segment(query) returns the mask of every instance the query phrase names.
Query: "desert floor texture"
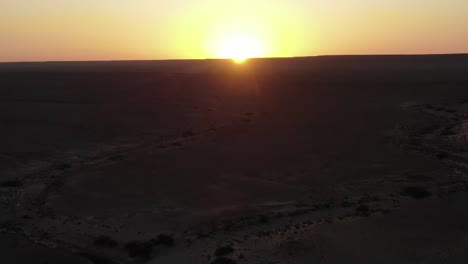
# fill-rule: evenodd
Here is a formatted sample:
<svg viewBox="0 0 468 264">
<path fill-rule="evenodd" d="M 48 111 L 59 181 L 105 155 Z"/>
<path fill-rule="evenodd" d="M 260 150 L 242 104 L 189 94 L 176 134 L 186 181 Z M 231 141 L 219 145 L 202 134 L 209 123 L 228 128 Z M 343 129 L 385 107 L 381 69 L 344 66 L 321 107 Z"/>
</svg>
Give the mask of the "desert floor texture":
<svg viewBox="0 0 468 264">
<path fill-rule="evenodd" d="M 3 263 L 33 264 L 80 263 L 211 263 L 215 264 L 350 263 L 467 263 L 468 252 L 468 55 L 421 56 L 332 56 L 278 59 L 253 59 L 240 65 L 224 60 L 8 63 L 0 64 L 0 253 Z"/>
</svg>

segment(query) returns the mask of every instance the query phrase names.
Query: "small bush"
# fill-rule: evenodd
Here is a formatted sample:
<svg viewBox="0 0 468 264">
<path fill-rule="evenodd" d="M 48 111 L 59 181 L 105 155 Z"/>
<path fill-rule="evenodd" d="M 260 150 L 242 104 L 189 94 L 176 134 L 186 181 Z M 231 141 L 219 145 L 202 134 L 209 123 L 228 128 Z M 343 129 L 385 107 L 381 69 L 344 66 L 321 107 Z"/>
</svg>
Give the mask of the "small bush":
<svg viewBox="0 0 468 264">
<path fill-rule="evenodd" d="M 77 252 L 75 254 L 84 258 L 91 261 L 91 263 L 98 264 L 119 264 L 109 259 L 105 258 L 101 256 L 98 256 L 94 254 L 86 252 Z M 47 263 L 49 262 L 44 262 Z"/>
<path fill-rule="evenodd" d="M 118 242 L 110 237 L 108 236 L 102 235 L 98 237 L 94 240 L 94 245 L 104 247 L 113 248 L 117 246 L 118 246 Z"/>
<path fill-rule="evenodd" d="M 409 186 L 411 187 L 406 187 L 401 193 L 401 195 L 411 197 L 415 199 L 420 199 L 428 197 L 432 195 L 426 188 L 418 186 Z"/>
<path fill-rule="evenodd" d="M 58 165 L 57 164 L 57 169 L 61 170 L 65 170 L 73 168 L 72 167 L 72 165 L 67 163 L 63 163 Z"/>
<path fill-rule="evenodd" d="M 219 257 L 219 256 L 223 256 L 231 253 L 234 252 L 234 248 L 232 246 L 228 245 L 226 246 L 222 246 L 216 249 L 215 254 L 215 255 Z"/>
<path fill-rule="evenodd" d="M 259 223 L 261 224 L 265 224 L 269 222 L 269 217 L 266 215 L 260 215 L 258 219 Z"/>
<path fill-rule="evenodd" d="M 182 133 L 182 137 L 194 137 L 196 134 L 191 130 L 187 130 Z"/>
<path fill-rule="evenodd" d="M 440 160 L 445 159 L 447 159 L 449 156 L 450 155 L 446 152 L 441 151 L 436 154 L 436 158 Z"/>
<path fill-rule="evenodd" d="M 2 181 L 0 184 L 0 186 L 5 187 L 20 187 L 24 184 L 19 180 L 15 179 L 14 180 L 10 180 Z"/>
<path fill-rule="evenodd" d="M 125 160 L 127 158 L 126 155 L 122 154 L 120 154 L 112 156 L 108 159 L 112 161 L 116 161 Z"/>
<path fill-rule="evenodd" d="M 170 247 L 174 246 L 175 242 L 174 238 L 170 235 L 165 234 L 161 234 L 157 236 L 157 238 L 152 240 L 153 244 L 158 245 L 160 244 L 163 245 Z"/>
<path fill-rule="evenodd" d="M 341 204 L 341 207 L 345 208 L 349 207 L 353 205 L 353 203 L 347 200 L 343 200 Z"/>
<path fill-rule="evenodd" d="M 370 212 L 370 208 L 366 205 L 362 204 L 360 205 L 355 209 L 356 211 L 357 212 L 362 215 L 367 216 L 368 216 Z"/>
<path fill-rule="evenodd" d="M 237 262 L 229 258 L 221 257 L 220 258 L 216 258 L 215 260 L 210 263 L 212 264 L 236 264 Z"/>
<path fill-rule="evenodd" d="M 244 122 L 248 123 L 252 121 L 250 118 L 246 117 L 242 117 L 241 120 L 243 122 Z"/>
<path fill-rule="evenodd" d="M 149 242 L 139 242 L 135 241 L 129 243 L 125 245 L 125 249 L 127 250 L 129 256 L 132 257 L 137 258 L 148 259 L 150 258 L 153 251 L 153 243 Z"/>
</svg>

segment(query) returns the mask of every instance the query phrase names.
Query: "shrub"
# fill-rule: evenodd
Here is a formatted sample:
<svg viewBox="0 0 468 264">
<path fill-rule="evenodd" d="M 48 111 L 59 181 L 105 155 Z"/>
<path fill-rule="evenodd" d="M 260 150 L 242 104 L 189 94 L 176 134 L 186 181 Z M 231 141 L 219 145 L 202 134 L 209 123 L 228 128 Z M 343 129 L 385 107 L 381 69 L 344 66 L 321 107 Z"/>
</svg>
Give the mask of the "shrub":
<svg viewBox="0 0 468 264">
<path fill-rule="evenodd" d="M 125 249 L 126 249 L 130 257 L 146 259 L 150 258 L 153 251 L 153 243 L 149 242 L 139 242 L 135 241 L 129 243 L 125 245 Z"/>
<path fill-rule="evenodd" d="M 215 254 L 217 256 L 223 256 L 231 253 L 234 252 L 234 248 L 232 246 L 228 245 L 226 246 L 222 246 L 216 249 Z"/>
<path fill-rule="evenodd" d="M 57 169 L 61 170 L 65 170 L 73 168 L 72 167 L 72 165 L 67 163 L 63 163 L 58 165 L 57 164 Z"/>
<path fill-rule="evenodd" d="M 237 262 L 229 258 L 221 257 L 220 258 L 216 258 L 215 260 L 210 263 L 212 264 L 236 264 Z"/>
<path fill-rule="evenodd" d="M 16 179 L 12 180 L 1 181 L 0 186 L 5 187 L 21 187 L 23 184 L 20 180 Z"/>
<path fill-rule="evenodd" d="M 370 212 L 370 208 L 366 205 L 362 204 L 360 205 L 356 208 L 356 212 L 357 212 L 362 215 L 367 216 L 368 216 Z"/>
<path fill-rule="evenodd" d="M 441 160 L 443 159 L 447 159 L 449 156 L 450 155 L 446 152 L 441 151 L 437 153 L 436 154 L 436 158 Z"/>
<path fill-rule="evenodd" d="M 401 193 L 401 195 L 411 197 L 415 199 L 420 199 L 428 197 L 432 195 L 426 188 L 418 186 L 409 186 L 411 187 L 406 187 Z"/>
<path fill-rule="evenodd" d="M 187 130 L 182 133 L 182 137 L 194 137 L 195 135 L 195 133 L 191 130 Z"/>
<path fill-rule="evenodd" d="M 153 244 L 158 245 L 160 244 L 163 245 L 171 247 L 174 246 L 175 242 L 173 236 L 166 234 L 161 234 L 157 236 L 157 238 L 152 240 Z"/>
<path fill-rule="evenodd" d="M 118 246 L 118 242 L 110 237 L 105 235 L 101 235 L 94 240 L 94 244 L 97 246 L 112 248 Z"/>
</svg>

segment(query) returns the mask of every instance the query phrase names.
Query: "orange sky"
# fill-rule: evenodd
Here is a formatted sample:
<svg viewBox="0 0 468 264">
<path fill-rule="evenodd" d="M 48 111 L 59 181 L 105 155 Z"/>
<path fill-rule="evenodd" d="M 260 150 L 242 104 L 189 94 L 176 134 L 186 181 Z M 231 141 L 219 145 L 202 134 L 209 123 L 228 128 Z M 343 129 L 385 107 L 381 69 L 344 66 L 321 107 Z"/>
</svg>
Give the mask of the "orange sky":
<svg viewBox="0 0 468 264">
<path fill-rule="evenodd" d="M 333 1 L 315 0 L 207 0 L 203 1 L 189 0 L 141 0 L 137 1 L 123 0 L 83 0 L 79 1 L 65 0 L 13 0 L 0 2 L 0 61 L 98 60 L 168 59 L 229 57 L 238 55 L 267 57 L 300 56 L 331 54 L 461 53 L 468 53 L 468 0 L 416 0 L 410 1 L 396 0 L 392 1 L 374 0 L 337 0 Z"/>
</svg>

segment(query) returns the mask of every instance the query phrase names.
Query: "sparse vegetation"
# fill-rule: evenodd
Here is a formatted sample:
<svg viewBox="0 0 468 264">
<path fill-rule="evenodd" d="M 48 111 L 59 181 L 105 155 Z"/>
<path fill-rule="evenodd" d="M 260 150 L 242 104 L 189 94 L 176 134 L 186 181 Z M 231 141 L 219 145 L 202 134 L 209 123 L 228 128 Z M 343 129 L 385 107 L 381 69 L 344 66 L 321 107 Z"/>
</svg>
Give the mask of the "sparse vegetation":
<svg viewBox="0 0 468 264">
<path fill-rule="evenodd" d="M 113 248 L 118 246 L 118 242 L 110 237 L 105 235 L 102 235 L 98 237 L 94 240 L 94 245 L 98 246 L 103 247 Z"/>
<path fill-rule="evenodd" d="M 57 167 L 57 169 L 61 170 L 65 170 L 73 168 L 72 167 L 72 165 L 67 163 L 61 163 L 63 164 L 58 164 Z"/>
<path fill-rule="evenodd" d="M 211 264 L 236 264 L 237 262 L 229 258 L 222 257 L 218 257 L 220 258 L 216 258 L 213 262 L 212 260 Z"/>
<path fill-rule="evenodd" d="M 216 249 L 215 254 L 215 255 L 219 257 L 220 256 L 228 255 L 229 254 L 233 252 L 234 252 L 234 248 L 232 246 L 228 245 L 224 246 L 222 246 Z"/>
<path fill-rule="evenodd" d="M 187 130 L 182 133 L 182 137 L 194 137 L 196 135 L 195 132 L 194 132 L 191 130 Z"/>
<path fill-rule="evenodd" d="M 14 232 L 20 232 L 21 230 L 17 222 L 10 220 L 6 220 L 8 221 L 0 222 L 0 230 L 2 229 Z"/>
<path fill-rule="evenodd" d="M 441 136 L 451 136 L 455 134 L 456 134 L 452 126 L 448 126 L 448 127 L 443 128 L 440 133 Z"/>
<path fill-rule="evenodd" d="M 202 231 L 198 231 L 200 232 L 197 232 L 196 237 L 197 235 L 197 238 L 201 239 L 208 238 L 210 235 L 207 233 Z"/>
<path fill-rule="evenodd" d="M 359 203 L 363 203 L 376 202 L 380 200 L 380 198 L 379 197 L 374 195 L 370 195 L 366 193 L 367 194 L 365 194 L 359 199 Z"/>
<path fill-rule="evenodd" d="M 8 180 L 0 182 L 0 186 L 3 187 L 12 187 L 10 188 L 21 187 L 23 185 L 22 181 L 21 181 L 17 179 L 11 179 L 13 180 Z"/>
<path fill-rule="evenodd" d="M 123 160 L 127 158 L 127 156 L 123 154 L 119 154 L 117 155 L 111 156 L 109 159 L 112 161 L 116 161 Z"/>
<path fill-rule="evenodd" d="M 241 120 L 242 122 L 246 122 L 247 123 L 252 121 L 250 118 L 246 117 L 242 117 Z"/>
<path fill-rule="evenodd" d="M 401 195 L 411 197 L 415 199 L 420 199 L 428 197 L 432 195 L 425 187 L 417 186 L 409 186 L 411 187 L 406 187 L 401 193 Z"/>
<path fill-rule="evenodd" d="M 377 259 L 390 259 L 395 263 L 414 260 L 458 259 L 466 248 L 467 242 L 456 235 L 465 229 L 464 199 L 468 191 L 468 77 L 468 55 L 432 56 L 356 56 L 285 59 L 252 59 L 242 66 L 224 60 L 132 62 L 28 63 L 0 64 L 2 107 L 2 150 L 0 154 L 0 230 L 6 261 L 22 255 L 39 263 L 59 259 L 97 264 L 114 263 L 276 264 L 330 262 L 334 260 L 370 262 Z M 466 105 L 456 103 L 461 97 Z"/>
<path fill-rule="evenodd" d="M 98 256 L 94 254 L 86 252 L 77 252 L 76 255 L 83 257 L 91 261 L 92 263 L 97 264 L 117 264 L 117 263 L 109 259 L 105 258 L 101 256 Z"/>
<path fill-rule="evenodd" d="M 353 205 L 353 203 L 346 199 L 344 199 L 341 203 L 341 207 L 345 208 L 349 207 Z"/>
<path fill-rule="evenodd" d="M 268 223 L 270 219 L 269 218 L 267 215 L 260 215 L 259 218 L 259 223 L 264 224 Z"/>
<path fill-rule="evenodd" d="M 364 204 L 359 205 L 356 209 L 355 209 L 357 213 L 362 214 L 360 215 L 368 216 L 370 212 L 370 208 L 366 205 Z"/>
<path fill-rule="evenodd" d="M 138 258 L 145 259 L 145 260 L 150 259 L 153 251 L 154 246 L 152 242 L 143 242 L 135 241 L 129 243 L 125 245 L 125 249 L 127 250 L 129 256 L 134 258 Z"/>
<path fill-rule="evenodd" d="M 441 160 L 444 159 L 448 158 L 449 156 L 450 155 L 446 152 L 441 151 L 436 154 L 436 158 Z"/>
<path fill-rule="evenodd" d="M 170 247 L 174 246 L 175 242 L 173 236 L 166 234 L 161 234 L 157 236 L 157 238 L 152 240 L 153 244 L 156 245 L 164 245 Z"/>
</svg>

